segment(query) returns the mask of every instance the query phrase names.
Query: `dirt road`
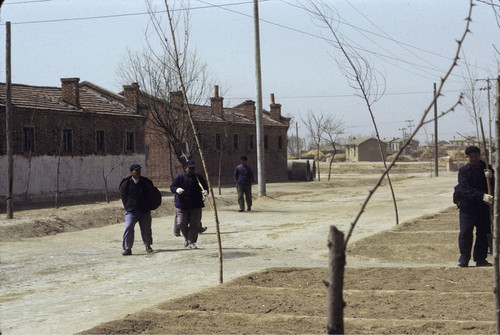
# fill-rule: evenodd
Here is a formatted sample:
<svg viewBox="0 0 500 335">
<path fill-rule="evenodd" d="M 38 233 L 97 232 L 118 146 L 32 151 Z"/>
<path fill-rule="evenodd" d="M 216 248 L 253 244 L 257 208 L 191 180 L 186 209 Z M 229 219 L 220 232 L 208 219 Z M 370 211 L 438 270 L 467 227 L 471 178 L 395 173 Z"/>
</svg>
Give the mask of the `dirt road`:
<svg viewBox="0 0 500 335">
<path fill-rule="evenodd" d="M 204 222 L 210 229 L 199 238 L 198 250 L 187 250 L 182 246 L 183 239 L 174 237 L 172 233 L 173 214 L 153 219 L 154 254 L 145 254 L 137 228 L 134 256 L 121 257 L 122 224 L 17 241 L 2 241 L 0 249 L 1 261 L 0 268 L 2 285 L 0 289 L 1 316 L 0 327 L 2 334 L 71 334 L 126 315 L 170 299 L 218 285 L 218 269 L 217 244 L 212 215 L 208 206 L 204 211 Z M 378 176 L 374 174 L 344 174 L 337 175 L 329 182 L 267 184 L 267 197 L 256 199 L 251 212 L 238 213 L 234 188 L 224 189 L 218 199 L 224 254 L 224 282 L 251 272 L 273 267 L 323 267 L 327 265 L 327 252 L 326 241 L 329 225 L 336 225 L 341 231 L 346 231 Z M 439 178 L 431 178 L 428 173 L 392 174 L 401 222 L 451 206 L 451 191 L 456 181 L 456 173 L 441 173 Z M 383 186 L 375 194 L 353 235 L 352 242 L 393 226 L 395 221 L 393 205 L 388 186 Z M 88 205 L 66 209 L 80 216 L 84 209 L 90 215 Z M 348 262 L 348 266 L 362 265 Z M 164 201 L 173 201 L 169 196 Z"/>
</svg>

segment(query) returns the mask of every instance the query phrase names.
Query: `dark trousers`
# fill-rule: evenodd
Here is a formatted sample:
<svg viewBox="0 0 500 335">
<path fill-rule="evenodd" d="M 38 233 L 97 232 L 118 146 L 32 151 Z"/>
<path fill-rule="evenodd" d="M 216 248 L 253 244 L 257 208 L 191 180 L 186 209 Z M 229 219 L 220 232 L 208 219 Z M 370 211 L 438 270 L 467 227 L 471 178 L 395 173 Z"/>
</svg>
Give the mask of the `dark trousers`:
<svg viewBox="0 0 500 335">
<path fill-rule="evenodd" d="M 131 250 L 133 246 L 134 242 L 134 231 L 135 225 L 138 221 L 140 227 L 142 240 L 145 246 L 151 245 L 153 243 L 152 234 L 152 230 L 151 226 L 152 220 L 150 212 L 126 212 L 125 218 L 126 224 L 124 233 L 123 237 L 122 246 L 124 250 Z"/>
<path fill-rule="evenodd" d="M 488 250 L 488 239 L 487 235 L 491 234 L 490 219 L 489 212 L 484 210 L 478 210 L 476 211 L 460 211 L 459 218 L 460 224 L 459 243 L 460 257 L 459 262 L 469 262 L 473 244 L 473 231 L 476 226 L 476 238 L 473 251 L 473 257 L 474 261 L 481 261 L 486 259 Z"/>
<path fill-rule="evenodd" d="M 198 238 L 199 230 L 198 230 L 201 225 L 202 212 L 202 208 L 188 209 L 181 209 L 177 208 L 176 213 L 179 227 L 182 234 L 187 241 L 191 243 L 196 243 Z"/>
<path fill-rule="evenodd" d="M 247 208 L 250 208 L 252 205 L 252 193 L 251 189 L 252 185 L 250 184 L 241 184 L 237 183 L 236 185 L 238 197 L 238 203 L 241 210 L 244 210 L 245 206 L 245 201 L 246 199 Z"/>
</svg>

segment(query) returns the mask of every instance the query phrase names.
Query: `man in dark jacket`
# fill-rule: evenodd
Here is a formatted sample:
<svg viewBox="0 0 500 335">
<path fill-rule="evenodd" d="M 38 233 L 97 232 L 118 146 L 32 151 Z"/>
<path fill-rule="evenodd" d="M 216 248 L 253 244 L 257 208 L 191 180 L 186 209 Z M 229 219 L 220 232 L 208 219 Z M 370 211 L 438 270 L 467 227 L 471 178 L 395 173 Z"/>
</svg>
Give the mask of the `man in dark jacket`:
<svg viewBox="0 0 500 335">
<path fill-rule="evenodd" d="M 151 224 L 152 220 L 151 215 L 151 205 L 149 197 L 154 186 L 151 180 L 145 177 L 141 176 L 141 166 L 138 164 L 132 164 L 130 167 L 130 176 L 123 178 L 119 186 L 120 194 L 126 212 L 125 217 L 126 225 L 122 243 L 123 251 L 122 255 L 126 256 L 132 254 L 132 249 L 134 242 L 134 228 L 136 223 L 139 222 L 142 239 L 148 253 L 153 252 L 151 245 L 153 242 Z"/>
<path fill-rule="evenodd" d="M 236 184 L 237 191 L 238 197 L 238 203 L 240 208 L 239 212 L 244 212 L 245 201 L 246 199 L 247 209 L 249 211 L 251 211 L 252 203 L 252 193 L 251 188 L 254 181 L 254 177 L 252 169 L 248 166 L 247 161 L 248 160 L 246 156 L 242 156 L 240 159 L 240 164 L 236 168 L 234 172 L 234 180 Z"/>
<path fill-rule="evenodd" d="M 458 170 L 458 185 L 460 193 L 459 212 L 460 229 L 459 238 L 459 248 L 460 252 L 459 267 L 467 267 L 470 260 L 473 242 L 473 231 L 476 226 L 476 239 L 473 252 L 473 258 L 477 266 L 489 266 L 493 265 L 486 260 L 488 249 L 488 235 L 491 234 L 490 217 L 490 210 L 489 206 L 493 204 L 493 196 L 488 194 L 488 181 L 492 190 L 494 185 L 493 178 L 493 172 L 491 166 L 487 167 L 485 162 L 480 159 L 480 149 L 475 146 L 468 146 L 465 151 L 468 163 Z"/>
<path fill-rule="evenodd" d="M 175 204 L 178 223 L 180 230 L 185 239 L 184 246 L 193 249 L 197 248 L 196 244 L 199 232 L 199 227 L 201 227 L 202 209 L 204 206 L 204 201 L 203 197 L 208 195 L 208 187 L 207 183 L 202 175 L 195 173 L 195 162 L 189 161 L 184 164 L 184 172 L 178 175 L 171 184 L 171 192 L 175 194 Z"/>
</svg>

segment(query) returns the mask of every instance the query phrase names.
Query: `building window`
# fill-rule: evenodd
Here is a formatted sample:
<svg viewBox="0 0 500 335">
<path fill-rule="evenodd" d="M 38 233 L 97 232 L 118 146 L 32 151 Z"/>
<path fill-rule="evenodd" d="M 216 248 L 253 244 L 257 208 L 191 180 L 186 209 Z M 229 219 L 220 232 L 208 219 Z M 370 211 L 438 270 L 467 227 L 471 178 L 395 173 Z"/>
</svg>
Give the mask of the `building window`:
<svg viewBox="0 0 500 335">
<path fill-rule="evenodd" d="M 24 127 L 23 130 L 23 152 L 26 153 L 30 153 L 34 152 L 34 128 L 32 127 Z"/>
<path fill-rule="evenodd" d="M 233 137 L 233 149 L 237 151 L 238 149 L 239 151 L 239 141 L 238 134 L 234 134 Z"/>
<path fill-rule="evenodd" d="M 126 132 L 126 151 L 131 152 L 135 152 L 135 139 L 134 132 Z"/>
<path fill-rule="evenodd" d="M 222 150 L 221 149 L 221 135 L 219 134 L 215 134 L 215 149 L 218 151 Z"/>
<path fill-rule="evenodd" d="M 268 149 L 268 135 L 265 135 L 264 138 L 264 149 Z"/>
<path fill-rule="evenodd" d="M 278 149 L 281 150 L 282 150 L 282 136 L 278 136 Z"/>
<path fill-rule="evenodd" d="M 103 130 L 97 130 L 95 136 L 96 134 L 96 152 L 101 153 L 105 152 L 105 134 Z"/>
<path fill-rule="evenodd" d="M 72 147 L 72 130 L 70 129 L 64 129 L 63 132 L 63 137 L 62 148 L 63 152 L 67 153 L 71 153 L 73 152 Z"/>
<path fill-rule="evenodd" d="M 249 148 L 250 150 L 254 150 L 254 136 L 255 135 L 251 134 L 249 136 Z"/>
</svg>

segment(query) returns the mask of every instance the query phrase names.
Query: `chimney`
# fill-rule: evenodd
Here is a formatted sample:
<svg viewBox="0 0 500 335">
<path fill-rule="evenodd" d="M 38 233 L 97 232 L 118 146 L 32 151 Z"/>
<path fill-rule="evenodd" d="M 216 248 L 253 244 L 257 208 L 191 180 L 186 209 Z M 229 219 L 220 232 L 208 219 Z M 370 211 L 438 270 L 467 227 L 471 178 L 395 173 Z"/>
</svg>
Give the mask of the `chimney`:
<svg viewBox="0 0 500 335">
<path fill-rule="evenodd" d="M 275 102 L 274 93 L 272 93 L 271 96 L 270 113 L 271 119 L 281 122 L 281 104 L 276 104 Z"/>
<path fill-rule="evenodd" d="M 222 118 L 224 118 L 223 107 L 223 98 L 219 96 L 219 86 L 215 84 L 214 89 L 214 95 L 215 96 L 210 99 L 211 103 L 211 113 L 216 116 Z"/>
<path fill-rule="evenodd" d="M 123 88 L 123 92 L 124 102 L 125 106 L 130 108 L 137 112 L 138 111 L 139 99 L 139 87 L 138 83 L 133 83 L 130 85 L 124 85 Z"/>
<path fill-rule="evenodd" d="M 251 100 L 247 100 L 245 101 L 239 105 L 239 108 L 243 110 L 244 112 L 245 117 L 249 118 L 250 119 L 255 120 L 255 102 Z"/>
<path fill-rule="evenodd" d="M 170 92 L 170 104 L 180 106 L 182 106 L 184 100 L 182 91 L 176 91 L 174 92 Z"/>
<path fill-rule="evenodd" d="M 79 91 L 79 82 L 80 78 L 61 78 L 62 87 L 61 91 L 62 99 L 66 102 L 77 107 L 78 108 L 80 108 Z"/>
</svg>

